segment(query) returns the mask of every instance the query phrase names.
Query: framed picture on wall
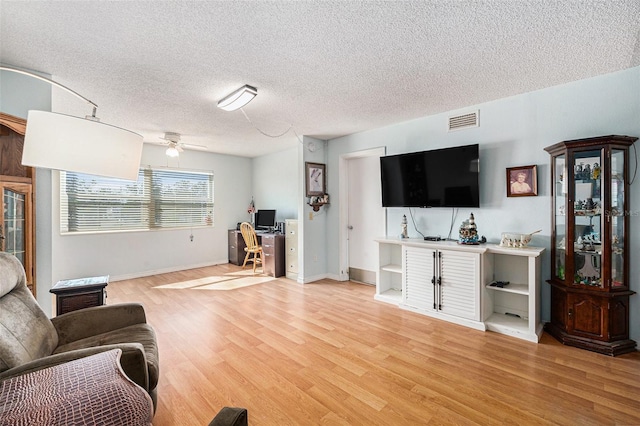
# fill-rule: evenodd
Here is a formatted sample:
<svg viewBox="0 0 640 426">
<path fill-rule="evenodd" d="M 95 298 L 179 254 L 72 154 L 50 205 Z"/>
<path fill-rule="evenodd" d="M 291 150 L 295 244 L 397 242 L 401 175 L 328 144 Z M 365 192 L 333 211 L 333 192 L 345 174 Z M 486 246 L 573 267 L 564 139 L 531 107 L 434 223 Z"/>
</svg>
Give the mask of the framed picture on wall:
<svg viewBox="0 0 640 426">
<path fill-rule="evenodd" d="M 317 196 L 323 196 L 326 192 L 326 164 L 305 162 L 306 197 Z"/>
<path fill-rule="evenodd" d="M 537 196 L 537 165 L 531 165 L 529 166 L 524 166 L 508 168 L 506 170 L 507 197 L 530 196 Z"/>
</svg>

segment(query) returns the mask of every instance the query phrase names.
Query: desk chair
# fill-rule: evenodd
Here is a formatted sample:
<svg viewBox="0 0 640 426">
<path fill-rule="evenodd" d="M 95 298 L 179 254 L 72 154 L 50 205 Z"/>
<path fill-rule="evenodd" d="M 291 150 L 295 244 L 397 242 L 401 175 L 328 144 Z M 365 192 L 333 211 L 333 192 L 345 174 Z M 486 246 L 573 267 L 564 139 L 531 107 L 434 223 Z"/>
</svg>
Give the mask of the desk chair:
<svg viewBox="0 0 640 426">
<path fill-rule="evenodd" d="M 262 260 L 263 252 L 262 247 L 258 244 L 256 232 L 251 224 L 247 222 L 243 222 L 240 227 L 241 233 L 245 242 L 246 248 L 245 247 L 246 255 L 242 267 L 243 269 L 248 261 L 253 261 L 253 272 L 255 273 L 256 269 L 256 265 L 259 263 L 262 268 Z M 249 258 L 251 254 L 253 254 L 253 258 Z"/>
</svg>

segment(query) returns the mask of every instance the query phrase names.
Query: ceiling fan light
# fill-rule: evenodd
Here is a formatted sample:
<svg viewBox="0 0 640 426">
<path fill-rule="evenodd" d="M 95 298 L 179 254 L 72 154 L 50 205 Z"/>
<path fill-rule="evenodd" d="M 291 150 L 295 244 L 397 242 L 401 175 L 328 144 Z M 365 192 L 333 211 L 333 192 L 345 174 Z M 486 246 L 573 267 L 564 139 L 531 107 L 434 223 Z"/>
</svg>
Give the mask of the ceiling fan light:
<svg viewBox="0 0 640 426">
<path fill-rule="evenodd" d="M 169 157 L 170 157 L 174 158 L 179 156 L 179 152 L 175 145 L 170 145 L 165 152 L 165 154 Z"/>
<path fill-rule="evenodd" d="M 226 111 L 233 111 L 243 107 L 251 101 L 257 94 L 257 88 L 247 85 L 246 85 L 241 88 L 235 91 L 218 102 L 217 106 L 222 109 Z"/>
</svg>

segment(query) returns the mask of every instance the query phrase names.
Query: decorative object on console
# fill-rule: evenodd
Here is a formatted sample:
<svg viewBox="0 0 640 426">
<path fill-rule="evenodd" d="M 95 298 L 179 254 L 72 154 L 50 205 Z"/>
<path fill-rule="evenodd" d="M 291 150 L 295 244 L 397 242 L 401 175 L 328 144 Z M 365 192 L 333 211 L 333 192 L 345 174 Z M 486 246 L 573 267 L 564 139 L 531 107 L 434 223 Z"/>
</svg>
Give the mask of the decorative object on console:
<svg viewBox="0 0 640 426">
<path fill-rule="evenodd" d="M 506 170 L 507 197 L 530 196 L 537 196 L 537 165 L 531 165 L 529 166 L 524 166 L 508 168 Z"/>
<path fill-rule="evenodd" d="M 401 223 L 401 233 L 400 238 L 408 238 L 407 221 L 406 215 L 403 215 L 403 217 Z"/>
<path fill-rule="evenodd" d="M 528 234 L 509 232 L 503 232 L 501 235 L 501 239 L 500 246 L 507 247 L 522 248 L 527 247 L 531 240 L 533 235 L 542 231 L 543 230 L 538 230 Z"/>
<path fill-rule="evenodd" d="M 459 232 L 459 244 L 469 244 L 474 245 L 479 244 L 478 239 L 477 227 L 475 223 L 475 219 L 473 213 L 471 213 L 469 219 L 465 220 L 460 227 Z"/>
</svg>

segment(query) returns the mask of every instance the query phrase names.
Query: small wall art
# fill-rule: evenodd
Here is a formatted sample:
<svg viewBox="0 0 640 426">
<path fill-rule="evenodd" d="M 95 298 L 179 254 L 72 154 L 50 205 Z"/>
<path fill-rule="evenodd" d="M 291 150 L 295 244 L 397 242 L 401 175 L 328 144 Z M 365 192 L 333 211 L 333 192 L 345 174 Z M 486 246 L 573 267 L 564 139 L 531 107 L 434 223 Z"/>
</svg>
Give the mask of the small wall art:
<svg viewBox="0 0 640 426">
<path fill-rule="evenodd" d="M 528 166 L 524 166 L 507 168 L 506 173 L 507 197 L 532 196 L 538 196 L 537 183 L 537 165 L 530 165 Z"/>
<path fill-rule="evenodd" d="M 326 164 L 306 162 L 305 165 L 306 195 L 307 197 L 318 196 L 324 196 L 326 192 Z"/>
</svg>

